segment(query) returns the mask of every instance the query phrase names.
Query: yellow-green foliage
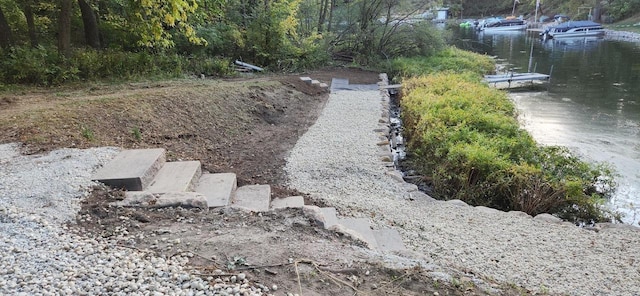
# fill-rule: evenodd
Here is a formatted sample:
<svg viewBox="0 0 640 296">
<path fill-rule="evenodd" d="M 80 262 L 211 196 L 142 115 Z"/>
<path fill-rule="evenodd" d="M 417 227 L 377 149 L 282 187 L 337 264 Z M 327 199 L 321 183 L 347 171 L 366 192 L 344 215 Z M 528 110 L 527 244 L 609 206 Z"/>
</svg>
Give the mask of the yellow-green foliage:
<svg viewBox="0 0 640 296">
<path fill-rule="evenodd" d="M 495 66 L 493 61 L 490 57 L 458 49 L 453 46 L 441 51 L 434 55 L 426 57 L 399 58 L 392 61 L 392 70 L 397 76 L 410 77 L 419 76 L 443 71 L 459 73 L 466 72 L 470 72 L 478 74 L 487 74 L 495 71 Z"/>
<path fill-rule="evenodd" d="M 596 193 L 593 182 L 603 171 L 577 159 L 564 150 L 556 147 L 540 148 L 528 133 L 519 127 L 513 105 L 504 92 L 489 87 L 470 74 L 439 73 L 406 80 L 401 102 L 409 146 L 422 173 L 432 176 L 436 193 L 447 199 L 461 199 L 473 204 L 495 207 L 504 210 L 521 210 L 533 215 L 544 212 L 554 212 L 566 218 L 580 220 L 602 220 L 603 216 L 592 197 Z"/>
</svg>

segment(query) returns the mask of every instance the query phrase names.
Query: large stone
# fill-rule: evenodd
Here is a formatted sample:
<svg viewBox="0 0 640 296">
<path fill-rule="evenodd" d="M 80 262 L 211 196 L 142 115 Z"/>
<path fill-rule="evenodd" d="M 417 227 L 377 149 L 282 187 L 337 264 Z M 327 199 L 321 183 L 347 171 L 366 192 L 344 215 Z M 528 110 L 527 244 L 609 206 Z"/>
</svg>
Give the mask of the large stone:
<svg viewBox="0 0 640 296">
<path fill-rule="evenodd" d="M 173 207 L 196 208 L 204 209 L 208 208 L 206 197 L 196 192 L 171 192 L 156 194 L 146 191 L 127 191 L 125 194 L 125 199 L 121 201 L 114 203 L 114 205 L 128 207 L 160 208 Z"/>
<path fill-rule="evenodd" d="M 329 207 L 321 208 L 316 206 L 310 205 L 306 205 L 302 207 L 304 215 L 314 222 L 317 225 L 326 229 L 338 223 L 337 214 L 335 208 Z"/>
<path fill-rule="evenodd" d="M 120 188 L 128 190 L 137 191 L 145 189 L 152 181 L 156 174 L 166 161 L 164 149 L 159 148 L 157 149 L 145 149 L 125 150 L 121 152 L 112 160 L 100 169 L 92 176 L 92 180 L 97 181 L 114 188 Z"/>
<path fill-rule="evenodd" d="M 271 199 L 271 189 L 269 185 L 249 185 L 240 187 L 235 191 L 232 203 L 232 206 L 246 209 L 257 212 L 268 211 Z"/>
<path fill-rule="evenodd" d="M 201 175 L 201 165 L 199 161 L 185 161 L 181 162 L 171 162 L 165 163 L 163 167 L 158 172 L 154 179 L 146 190 L 155 193 L 177 192 L 186 191 L 193 191 Z"/>
<path fill-rule="evenodd" d="M 370 227 L 369 219 L 363 218 L 345 218 L 343 219 L 338 219 L 338 224 L 348 229 L 352 230 L 362 237 L 362 240 L 367 243 L 368 247 L 372 249 L 377 249 L 377 242 L 373 233 L 373 231 Z"/>
<path fill-rule="evenodd" d="M 304 197 L 302 196 L 289 196 L 291 197 L 281 198 L 277 198 L 271 201 L 271 208 L 275 209 L 284 208 L 300 208 L 304 206 Z"/>
<path fill-rule="evenodd" d="M 378 230 L 372 230 L 379 250 L 386 251 L 405 251 L 406 248 L 403 242 L 400 234 L 397 230 L 393 229 L 382 229 Z"/>
<path fill-rule="evenodd" d="M 203 174 L 200 179 L 195 191 L 204 195 L 207 199 L 209 207 L 220 207 L 227 206 L 235 189 L 237 188 L 237 181 L 236 174 L 232 173 L 220 173 L 216 174 Z"/>
<path fill-rule="evenodd" d="M 550 223 L 561 223 L 563 220 L 550 214 L 544 213 L 536 215 L 533 219 L 539 221 Z"/>
</svg>

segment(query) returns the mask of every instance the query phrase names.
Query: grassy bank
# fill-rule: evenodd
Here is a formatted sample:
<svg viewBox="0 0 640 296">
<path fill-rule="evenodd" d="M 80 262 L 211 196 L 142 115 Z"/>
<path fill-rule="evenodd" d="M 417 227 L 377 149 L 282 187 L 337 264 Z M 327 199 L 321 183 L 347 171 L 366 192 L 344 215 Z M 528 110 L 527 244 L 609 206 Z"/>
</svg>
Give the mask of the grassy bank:
<svg viewBox="0 0 640 296">
<path fill-rule="evenodd" d="M 593 165 L 582 161 L 562 147 L 539 147 L 531 136 L 519 126 L 514 105 L 508 98 L 505 92 L 491 88 L 481 81 L 481 74 L 494 69 L 490 58 L 454 49 L 448 49 L 440 55 L 415 61 L 403 60 L 393 63 L 397 73 L 402 73 L 404 89 L 401 101 L 408 145 L 412 155 L 411 164 L 423 174 L 431 178 L 437 197 L 445 199 L 461 199 L 471 204 L 488 206 L 504 210 L 518 210 L 534 215 L 547 212 L 572 221 L 606 221 L 608 215 L 600 206 L 609 191 L 597 189 L 603 186 L 610 188 L 613 183 L 610 172 L 604 165 Z"/>
</svg>

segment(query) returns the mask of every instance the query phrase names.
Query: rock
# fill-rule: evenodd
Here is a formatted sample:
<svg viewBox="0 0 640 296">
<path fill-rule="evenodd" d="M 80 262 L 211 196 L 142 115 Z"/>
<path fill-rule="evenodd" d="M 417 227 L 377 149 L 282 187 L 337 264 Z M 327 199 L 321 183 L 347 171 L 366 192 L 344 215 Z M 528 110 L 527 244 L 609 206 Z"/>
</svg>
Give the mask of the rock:
<svg viewBox="0 0 640 296">
<path fill-rule="evenodd" d="M 469 206 L 468 204 L 461 200 L 457 199 L 455 199 L 446 201 L 449 205 L 450 204 L 457 206 Z"/>
<path fill-rule="evenodd" d="M 477 206 L 474 208 L 480 212 L 487 214 L 497 214 L 501 212 L 499 210 L 483 206 Z"/>
<path fill-rule="evenodd" d="M 394 170 L 390 171 L 385 172 L 385 174 L 392 177 L 392 179 L 393 179 L 398 182 L 404 183 L 403 175 L 400 171 Z M 417 190 L 417 187 L 416 188 Z"/>
<path fill-rule="evenodd" d="M 539 214 L 533 218 L 534 220 L 543 222 L 552 223 L 561 223 L 563 220 L 550 214 L 546 213 L 541 213 L 543 214 Z"/>
</svg>

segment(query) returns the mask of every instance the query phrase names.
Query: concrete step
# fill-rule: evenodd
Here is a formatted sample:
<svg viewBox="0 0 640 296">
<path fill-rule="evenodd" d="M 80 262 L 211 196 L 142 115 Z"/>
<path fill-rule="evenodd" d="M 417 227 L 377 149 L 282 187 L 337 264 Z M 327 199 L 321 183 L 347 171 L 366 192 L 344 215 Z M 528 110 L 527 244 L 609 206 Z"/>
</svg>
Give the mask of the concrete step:
<svg viewBox="0 0 640 296">
<path fill-rule="evenodd" d="M 308 77 L 300 77 L 300 80 L 307 83 L 311 83 L 312 82 L 312 78 Z"/>
<path fill-rule="evenodd" d="M 311 83 L 313 85 L 317 85 L 318 87 L 321 82 L 318 80 L 312 80 Z"/>
<path fill-rule="evenodd" d="M 271 190 L 270 185 L 248 185 L 237 188 L 235 192 L 231 206 L 236 207 L 244 208 L 252 211 L 259 212 L 268 211 L 269 209 L 271 198 Z"/>
<path fill-rule="evenodd" d="M 206 197 L 209 207 L 220 207 L 227 206 L 229 203 L 234 190 L 237 188 L 237 181 L 236 174 L 232 173 L 219 173 L 217 174 L 204 174 L 201 176 L 195 191 L 202 194 Z"/>
<path fill-rule="evenodd" d="M 370 228 L 370 224 L 368 219 L 364 218 L 346 218 L 342 219 L 338 219 L 338 224 L 357 233 L 367 244 L 371 249 L 377 249 L 378 247 L 377 242 L 372 229 Z"/>
<path fill-rule="evenodd" d="M 381 229 L 379 230 L 373 230 L 373 234 L 376 240 L 377 244 L 379 250 L 386 251 L 405 251 L 406 248 L 403 242 L 400 234 L 397 230 L 393 229 Z"/>
<path fill-rule="evenodd" d="M 271 202 L 271 208 L 273 209 L 284 208 L 300 208 L 304 206 L 304 197 L 300 196 L 289 196 L 291 197 L 281 198 L 277 198 L 272 201 Z"/>
<path fill-rule="evenodd" d="M 337 212 L 335 208 L 331 207 L 327 207 L 323 208 L 319 208 L 323 216 L 324 220 L 324 228 L 327 229 L 332 226 L 338 224 Z"/>
<path fill-rule="evenodd" d="M 158 172 L 156 176 L 146 190 L 152 193 L 181 192 L 188 191 L 194 191 L 196 185 L 201 175 L 201 165 L 199 161 L 184 161 L 182 162 L 171 162 L 165 163 L 163 167 Z"/>
<path fill-rule="evenodd" d="M 122 188 L 128 190 L 140 191 L 147 187 L 152 181 L 157 173 L 166 161 L 164 149 L 159 148 L 157 149 L 145 149 L 125 150 L 121 152 L 112 160 L 100 169 L 92 176 L 92 180 L 103 183 L 114 188 Z"/>
</svg>

